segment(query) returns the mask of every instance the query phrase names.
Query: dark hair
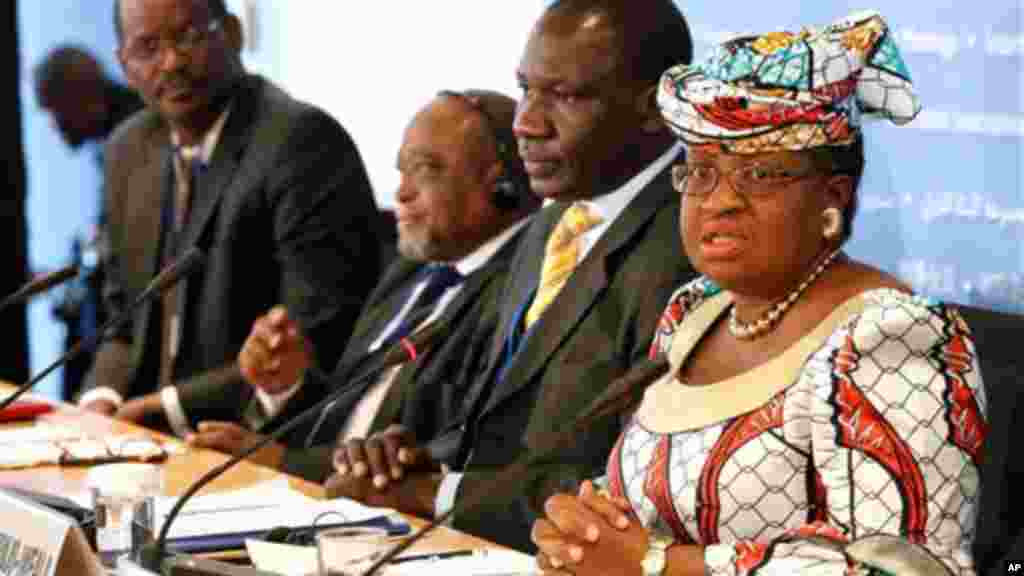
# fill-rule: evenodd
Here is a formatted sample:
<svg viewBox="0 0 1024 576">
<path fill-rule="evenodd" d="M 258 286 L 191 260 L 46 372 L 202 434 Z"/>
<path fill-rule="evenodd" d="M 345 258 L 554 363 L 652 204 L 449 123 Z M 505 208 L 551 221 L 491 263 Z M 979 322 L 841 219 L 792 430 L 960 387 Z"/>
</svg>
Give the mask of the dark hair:
<svg viewBox="0 0 1024 576">
<path fill-rule="evenodd" d="M 693 45 L 688 24 L 674 0 L 568 0 L 556 0 L 546 8 L 545 14 L 556 11 L 581 14 L 598 13 L 606 15 L 614 28 L 622 33 L 622 56 L 631 64 L 630 71 L 634 79 L 646 84 L 656 84 L 664 71 L 675 65 L 692 63 Z"/>
<path fill-rule="evenodd" d="M 104 75 L 102 67 L 93 55 L 80 46 L 65 44 L 56 47 L 41 61 L 37 64 L 33 71 L 33 81 L 37 93 L 50 93 L 55 90 L 62 91 L 76 79 L 83 77 L 82 72 L 75 74 L 76 69 L 86 68 L 83 72 L 89 74 L 88 78 L 102 79 Z"/>
<path fill-rule="evenodd" d="M 437 96 L 457 98 L 478 112 L 485 121 L 484 137 L 493 145 L 498 159 L 503 169 L 502 178 L 514 186 L 514 190 L 509 191 L 509 195 L 517 197 L 530 195 L 529 179 L 512 129 L 517 101 L 505 95 L 491 90 L 469 89 L 463 91 L 441 90 Z"/>
<path fill-rule="evenodd" d="M 852 192 L 849 203 L 843 212 L 843 233 L 840 242 L 845 243 L 852 233 L 853 223 L 858 207 L 858 191 L 865 164 L 863 136 L 859 133 L 853 142 L 847 145 L 814 148 L 810 150 L 816 166 L 823 170 L 827 170 L 834 174 L 839 174 L 849 176 L 852 182 Z"/>
<path fill-rule="evenodd" d="M 224 0 L 206 0 L 209 11 L 212 19 L 221 19 L 227 17 L 229 13 L 226 4 Z M 116 38 L 119 44 L 123 41 L 123 23 L 121 19 L 121 0 L 114 0 L 114 5 L 113 21 Z"/>
</svg>

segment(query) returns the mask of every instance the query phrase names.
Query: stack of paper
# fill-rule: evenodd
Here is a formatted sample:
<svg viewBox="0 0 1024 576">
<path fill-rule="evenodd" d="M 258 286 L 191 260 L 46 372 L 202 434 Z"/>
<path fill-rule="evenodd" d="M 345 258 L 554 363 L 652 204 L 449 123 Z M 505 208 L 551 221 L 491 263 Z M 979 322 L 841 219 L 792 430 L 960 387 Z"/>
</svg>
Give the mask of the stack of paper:
<svg viewBox="0 0 1024 576">
<path fill-rule="evenodd" d="M 124 461 L 151 461 L 164 459 L 173 450 L 173 446 L 161 442 L 145 434 L 116 434 L 99 437 L 91 436 L 73 428 L 42 422 L 29 426 L 0 430 L 0 469 L 15 469 L 46 465 L 77 465 Z"/>
<path fill-rule="evenodd" d="M 168 538 L 175 539 L 232 535 L 243 537 L 281 527 L 291 528 L 309 526 L 315 523 L 325 525 L 365 521 L 370 519 L 396 515 L 395 510 L 369 507 L 347 499 L 319 500 L 311 498 L 292 488 L 284 476 L 239 490 L 214 493 L 195 497 L 187 502 L 173 523 Z M 177 497 L 164 497 L 157 502 L 158 525 L 162 526 L 170 509 L 177 501 Z M 238 546 L 243 541 L 239 537 Z"/>
</svg>

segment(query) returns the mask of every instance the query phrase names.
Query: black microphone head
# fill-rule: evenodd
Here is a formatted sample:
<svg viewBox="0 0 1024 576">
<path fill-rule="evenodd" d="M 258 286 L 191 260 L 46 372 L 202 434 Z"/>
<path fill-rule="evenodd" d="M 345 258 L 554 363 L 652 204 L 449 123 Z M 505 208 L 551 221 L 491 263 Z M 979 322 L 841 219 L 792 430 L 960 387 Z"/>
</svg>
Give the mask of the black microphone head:
<svg viewBox="0 0 1024 576">
<path fill-rule="evenodd" d="M 183 277 L 194 271 L 202 262 L 204 258 L 203 252 L 198 248 L 194 246 L 189 248 L 186 252 L 173 263 L 161 271 L 153 280 L 150 285 L 151 288 L 159 292 L 165 290 L 176 283 Z"/>
<path fill-rule="evenodd" d="M 292 529 L 284 526 L 277 526 L 267 531 L 263 536 L 264 541 L 276 543 L 288 543 L 292 533 Z"/>
<path fill-rule="evenodd" d="M 61 283 L 75 277 L 79 274 L 79 267 L 76 265 L 72 265 L 56 271 L 41 279 L 45 281 L 44 289 Z"/>
<path fill-rule="evenodd" d="M 596 398 L 576 420 L 575 429 L 580 430 L 590 426 L 595 419 L 618 413 L 623 413 L 634 407 L 642 398 L 645 390 L 670 370 L 670 363 L 664 355 L 660 355 L 656 358 L 644 360 L 634 365 L 623 375 L 612 382 L 601 395 Z"/>
<path fill-rule="evenodd" d="M 381 361 L 382 366 L 396 365 L 407 361 L 416 359 L 449 333 L 449 326 L 446 322 L 435 320 L 394 344 L 388 349 Z"/>
<path fill-rule="evenodd" d="M 79 267 L 76 265 L 71 265 L 61 269 L 41 275 L 33 279 L 13 293 L 0 300 L 0 310 L 5 309 L 11 305 L 23 301 L 75 277 L 79 274 Z"/>
</svg>

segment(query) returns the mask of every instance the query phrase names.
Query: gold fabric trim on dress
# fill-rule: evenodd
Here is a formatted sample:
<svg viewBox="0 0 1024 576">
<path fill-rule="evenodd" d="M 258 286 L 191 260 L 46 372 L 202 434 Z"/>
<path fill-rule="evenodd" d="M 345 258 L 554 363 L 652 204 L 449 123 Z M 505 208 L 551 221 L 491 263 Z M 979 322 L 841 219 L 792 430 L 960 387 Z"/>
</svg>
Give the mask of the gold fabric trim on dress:
<svg viewBox="0 0 1024 576">
<path fill-rule="evenodd" d="M 636 416 L 638 423 L 653 433 L 667 434 L 702 428 L 757 409 L 781 391 L 798 380 L 808 358 L 822 347 L 843 322 L 864 310 L 866 303 L 863 293 L 849 299 L 840 305 L 805 336 L 770 361 L 731 378 L 705 386 L 686 386 L 675 381 L 675 374 L 698 342 L 717 319 L 727 311 L 732 301 L 731 295 L 723 291 L 698 306 L 682 323 L 674 336 L 669 355 L 671 370 L 648 389 Z"/>
</svg>

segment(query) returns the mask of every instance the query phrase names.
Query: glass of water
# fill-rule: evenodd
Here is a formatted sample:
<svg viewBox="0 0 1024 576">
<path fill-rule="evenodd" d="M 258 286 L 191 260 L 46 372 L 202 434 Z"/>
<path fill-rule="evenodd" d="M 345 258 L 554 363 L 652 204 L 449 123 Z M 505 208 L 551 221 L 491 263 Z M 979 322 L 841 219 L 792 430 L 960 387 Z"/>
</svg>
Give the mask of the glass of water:
<svg viewBox="0 0 1024 576">
<path fill-rule="evenodd" d="M 120 556 L 127 554 L 136 561 L 142 546 L 153 540 L 156 527 L 156 500 L 163 492 L 163 476 L 161 467 L 152 464 L 118 463 L 94 467 L 87 473 L 87 485 L 91 495 L 96 519 L 96 540 L 99 557 L 106 567 L 115 567 Z"/>
<path fill-rule="evenodd" d="M 358 576 L 382 556 L 399 540 L 388 535 L 387 529 L 374 527 L 346 527 L 322 530 L 315 535 L 318 557 L 318 576 Z"/>
</svg>

